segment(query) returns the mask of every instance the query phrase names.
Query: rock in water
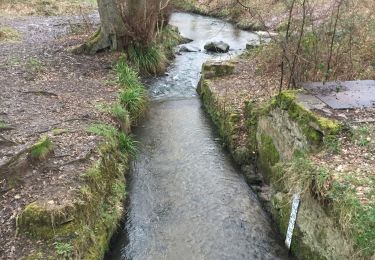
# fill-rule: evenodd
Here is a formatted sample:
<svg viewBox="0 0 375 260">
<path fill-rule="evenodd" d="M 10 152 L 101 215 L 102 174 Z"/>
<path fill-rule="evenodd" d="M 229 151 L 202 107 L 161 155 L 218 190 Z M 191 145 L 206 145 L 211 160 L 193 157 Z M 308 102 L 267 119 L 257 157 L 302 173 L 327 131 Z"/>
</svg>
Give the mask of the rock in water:
<svg viewBox="0 0 375 260">
<path fill-rule="evenodd" d="M 230 46 L 226 43 L 222 41 L 218 41 L 220 42 L 211 42 L 207 43 L 204 47 L 204 49 L 208 51 L 213 52 L 225 53 L 229 51 Z"/>
<path fill-rule="evenodd" d="M 180 47 L 179 52 L 200 52 L 201 50 L 201 49 L 195 46 L 191 45 L 184 45 Z"/>
</svg>

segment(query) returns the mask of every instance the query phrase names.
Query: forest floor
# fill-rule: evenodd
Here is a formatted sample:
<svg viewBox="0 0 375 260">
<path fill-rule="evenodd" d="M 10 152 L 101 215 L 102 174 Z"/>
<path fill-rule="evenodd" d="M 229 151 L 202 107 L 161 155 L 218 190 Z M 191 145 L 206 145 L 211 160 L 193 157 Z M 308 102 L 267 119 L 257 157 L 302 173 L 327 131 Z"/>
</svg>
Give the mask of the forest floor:
<svg viewBox="0 0 375 260">
<path fill-rule="evenodd" d="M 83 42 L 97 27 L 99 20 L 98 14 L 81 14 L 77 16 L 55 16 L 47 17 L 30 15 L 41 13 L 32 8 L 16 13 L 28 15 L 12 17 L 17 6 L 10 6 L 8 11 L 3 7 L 0 16 L 0 228 L 0 259 L 19 259 L 23 256 L 31 253 L 36 246 L 41 246 L 42 242 L 31 240 L 16 232 L 16 217 L 24 207 L 34 201 L 41 200 L 56 206 L 70 202 L 70 196 L 81 184 L 80 176 L 98 158 L 97 147 L 102 138 L 88 134 L 87 129 L 92 123 L 112 121 L 110 116 L 100 111 L 99 105 L 112 103 L 117 97 L 118 87 L 114 84 L 115 76 L 112 69 L 117 54 L 104 53 L 93 56 L 75 55 L 68 52 L 69 48 Z M 33 145 L 46 136 L 52 142 L 53 148 L 46 158 L 39 160 L 33 160 L 30 155 Z M 91 6 L 87 11 L 92 11 Z"/>
</svg>

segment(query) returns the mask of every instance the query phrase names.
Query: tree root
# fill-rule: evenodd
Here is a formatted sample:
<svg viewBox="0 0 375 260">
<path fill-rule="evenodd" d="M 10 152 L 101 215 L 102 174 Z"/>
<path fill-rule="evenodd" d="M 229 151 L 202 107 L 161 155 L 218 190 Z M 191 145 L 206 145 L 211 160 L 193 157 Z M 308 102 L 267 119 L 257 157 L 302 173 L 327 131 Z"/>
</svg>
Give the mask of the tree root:
<svg viewBox="0 0 375 260">
<path fill-rule="evenodd" d="M 111 48 L 111 44 L 108 36 L 104 34 L 100 28 L 90 37 L 90 39 L 86 42 L 78 46 L 72 48 L 70 51 L 75 54 L 86 54 L 93 55 L 100 51 Z"/>
</svg>

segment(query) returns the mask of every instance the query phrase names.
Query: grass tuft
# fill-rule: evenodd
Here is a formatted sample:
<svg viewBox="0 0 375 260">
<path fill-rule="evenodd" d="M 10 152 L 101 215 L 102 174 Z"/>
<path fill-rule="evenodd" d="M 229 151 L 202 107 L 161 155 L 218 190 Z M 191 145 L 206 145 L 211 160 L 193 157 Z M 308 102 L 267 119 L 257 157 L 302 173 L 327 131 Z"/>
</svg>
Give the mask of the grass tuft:
<svg viewBox="0 0 375 260">
<path fill-rule="evenodd" d="M 118 80 L 121 85 L 125 87 L 134 87 L 142 85 L 140 81 L 138 73 L 131 68 L 130 68 L 126 62 L 125 57 L 122 57 L 117 64 L 116 68 L 118 77 Z"/>
<path fill-rule="evenodd" d="M 127 51 L 130 62 L 142 73 L 146 74 L 157 75 L 163 73 L 165 70 L 168 62 L 166 57 L 164 53 L 161 49 L 156 46 L 142 47 L 135 45 L 129 47 Z"/>
<path fill-rule="evenodd" d="M 1 120 L 0 121 L 0 130 L 5 129 L 9 126 L 8 125 L 5 121 Z"/>
<path fill-rule="evenodd" d="M 89 127 L 87 131 L 94 134 L 107 138 L 112 147 L 118 147 L 121 153 L 129 155 L 135 157 L 138 151 L 137 146 L 138 142 L 136 141 L 130 136 L 123 132 L 118 131 L 114 126 L 105 124 L 94 124 Z"/>
<path fill-rule="evenodd" d="M 135 157 L 138 153 L 138 147 L 137 149 L 138 144 L 139 143 L 130 136 L 122 132 L 119 132 L 118 135 L 119 148 L 121 152 L 125 153 L 125 152 L 129 154 L 130 156 Z"/>
<path fill-rule="evenodd" d="M 135 121 L 136 121 L 141 118 L 146 110 L 147 106 L 147 96 L 146 92 L 144 88 L 140 86 L 124 89 L 120 92 L 119 96 L 121 105 L 125 107 L 127 111 L 129 111 L 131 119 Z"/>
<path fill-rule="evenodd" d="M 90 133 L 108 138 L 111 138 L 116 135 L 117 131 L 118 131 L 114 126 L 106 124 L 92 124 L 92 125 L 88 127 L 87 131 Z"/>
<path fill-rule="evenodd" d="M 120 104 L 117 103 L 111 107 L 110 114 L 111 112 L 112 117 L 114 117 L 120 126 L 120 128 L 123 132 L 128 133 L 130 132 L 131 124 L 130 116 L 128 111 Z"/>
<path fill-rule="evenodd" d="M 48 136 L 44 136 L 46 137 L 42 137 L 36 144 L 35 143 L 31 149 L 30 154 L 31 159 L 36 160 L 42 160 L 46 158 L 52 152 L 54 147 L 53 143 Z"/>
</svg>

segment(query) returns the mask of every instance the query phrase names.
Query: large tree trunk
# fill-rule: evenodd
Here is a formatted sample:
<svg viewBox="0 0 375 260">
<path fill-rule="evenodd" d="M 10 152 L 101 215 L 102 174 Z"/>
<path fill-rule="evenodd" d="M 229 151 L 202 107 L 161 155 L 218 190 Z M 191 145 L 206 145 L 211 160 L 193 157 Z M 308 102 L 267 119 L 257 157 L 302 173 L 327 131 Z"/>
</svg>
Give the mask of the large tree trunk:
<svg viewBox="0 0 375 260">
<path fill-rule="evenodd" d="M 160 5 L 161 0 L 127 0 L 127 7 L 124 11 L 123 15 L 125 18 L 132 34 L 132 43 L 140 43 L 143 45 L 147 45 L 153 41 L 155 34 L 157 26 L 158 18 L 159 17 L 161 4 Z"/>
<path fill-rule="evenodd" d="M 161 20 L 161 9 L 168 5 L 169 0 L 97 0 L 101 23 L 99 30 L 89 39 L 89 41 L 73 50 L 76 53 L 83 53 L 94 54 L 99 51 L 107 49 L 116 50 L 122 50 L 130 45 L 135 44 L 146 46 L 154 40 L 156 32 L 158 21 Z M 162 18 L 167 19 L 167 15 Z"/>
<path fill-rule="evenodd" d="M 101 22 L 101 25 L 97 32 L 89 39 L 89 41 L 74 50 L 77 53 L 83 53 L 94 54 L 99 51 L 107 49 L 116 50 L 123 50 L 128 34 L 125 23 L 122 17 L 120 3 L 118 0 L 97 0 L 99 13 Z"/>
</svg>

